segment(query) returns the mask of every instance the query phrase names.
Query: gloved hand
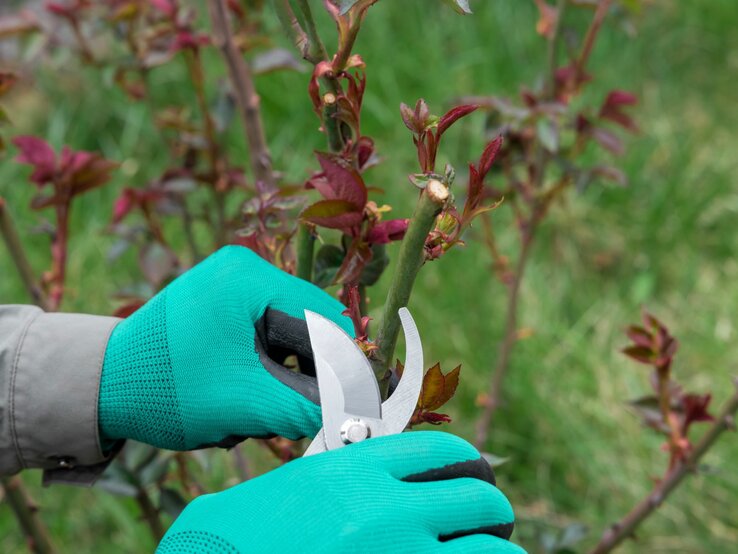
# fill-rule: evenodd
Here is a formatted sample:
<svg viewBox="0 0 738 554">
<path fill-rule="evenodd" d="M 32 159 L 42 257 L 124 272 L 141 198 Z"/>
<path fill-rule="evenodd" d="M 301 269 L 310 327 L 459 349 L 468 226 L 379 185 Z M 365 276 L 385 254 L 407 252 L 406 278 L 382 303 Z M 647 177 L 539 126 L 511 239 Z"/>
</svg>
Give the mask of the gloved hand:
<svg viewBox="0 0 738 554">
<path fill-rule="evenodd" d="M 341 314 L 345 307 L 316 286 L 279 270 L 248 249 L 240 246 L 226 246 L 176 279 L 129 318 L 118 324 L 111 335 L 105 354 L 99 396 L 99 425 L 103 439 L 111 440 L 129 438 L 167 449 L 183 450 L 215 445 L 231 446 L 247 437 L 280 435 L 292 439 L 315 435 L 322 426 L 316 378 L 286 369 L 280 364 L 288 353 L 300 354 L 303 367 L 312 355 L 303 310 L 308 309 L 331 319 L 354 336 L 350 319 Z"/>
<path fill-rule="evenodd" d="M 508 500 L 494 485 L 492 469 L 469 443 L 450 434 L 435 432 L 414 432 L 371 439 L 339 449 L 293 461 L 271 472 L 222 492 L 199 497 L 190 503 L 168 531 L 156 553 L 244 554 L 250 552 L 350 552 L 357 553 L 412 552 L 526 554 L 523 549 L 507 541 L 512 531 L 514 516 Z"/>
</svg>

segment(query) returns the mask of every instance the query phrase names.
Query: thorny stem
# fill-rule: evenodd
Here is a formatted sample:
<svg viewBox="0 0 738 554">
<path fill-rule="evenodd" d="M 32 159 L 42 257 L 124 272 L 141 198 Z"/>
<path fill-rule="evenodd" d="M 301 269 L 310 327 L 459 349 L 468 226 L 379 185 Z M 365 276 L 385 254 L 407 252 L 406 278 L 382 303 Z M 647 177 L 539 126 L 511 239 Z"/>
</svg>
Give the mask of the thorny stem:
<svg viewBox="0 0 738 554">
<path fill-rule="evenodd" d="M 191 50 L 183 52 L 203 121 L 205 137 L 207 144 L 208 159 L 210 166 L 217 220 L 216 229 L 216 245 L 220 246 L 226 243 L 227 227 L 224 192 L 217 190 L 216 185 L 220 173 L 219 150 L 214 123 L 210 113 L 205 92 L 205 81 L 201 58 L 198 50 Z"/>
<path fill-rule="evenodd" d="M 27 539 L 29 549 L 38 554 L 52 554 L 56 551 L 50 539 L 46 528 L 39 516 L 38 508 L 33 501 L 27 491 L 20 476 L 0 477 L 0 484 L 4 493 L 4 497 L 19 523 Z M 5 200 L 0 197 L 0 231 L 20 276 L 34 304 L 45 310 L 49 310 L 49 301 L 37 282 L 21 241 L 10 217 Z"/>
<path fill-rule="evenodd" d="M 581 51 L 575 63 L 575 67 L 574 78 L 578 80 L 583 72 L 593 48 L 598 33 L 611 5 L 612 0 L 601 0 L 598 5 L 589 28 L 586 34 Z"/>
<path fill-rule="evenodd" d="M 271 158 L 267 144 L 260 109 L 260 99 L 255 87 L 251 68 L 233 41 L 232 33 L 228 19 L 228 12 L 225 0 L 210 0 L 209 4 L 214 33 L 214 38 L 226 61 L 236 101 L 242 120 L 247 142 L 250 150 L 251 165 L 256 179 L 270 186 L 274 186 L 274 177 Z"/>
<path fill-rule="evenodd" d="M 416 277 L 425 260 L 425 241 L 449 196 L 448 188 L 439 181 L 431 180 L 421 193 L 398 253 L 397 264 L 392 278 L 376 340 L 378 347 L 372 354 L 372 366 L 382 389 L 382 394 L 386 396 L 388 383 L 388 370 L 395 350 L 400 328 L 398 309 L 407 306 Z"/>
<path fill-rule="evenodd" d="M 4 492 L 5 499 L 14 513 L 26 537 L 29 550 L 37 554 L 52 554 L 57 551 L 51 542 L 46 528 L 40 519 L 38 509 L 26 490 L 20 476 L 0 477 L 0 483 Z"/>
<path fill-rule="evenodd" d="M 618 522 L 605 531 L 597 545 L 591 550 L 589 554 L 604 554 L 610 552 L 626 539 L 632 536 L 635 529 L 659 507 L 687 475 L 694 472 L 700 459 L 711 448 L 722 433 L 726 430 L 735 428 L 734 418 L 738 407 L 738 379 L 734 379 L 736 390 L 733 395 L 724 405 L 723 410 L 684 460 L 680 460 L 669 469 L 664 478 L 657 483 L 652 491 L 627 514 Z"/>
<path fill-rule="evenodd" d="M 242 445 L 240 444 L 233 447 L 233 452 L 235 463 L 236 469 L 239 477 L 241 481 L 245 481 L 251 479 L 252 475 L 247 457 L 245 455 L 242 449 Z"/>
<path fill-rule="evenodd" d="M 74 18 L 69 18 L 70 25 L 76 40 L 80 48 L 81 54 L 84 62 L 95 65 L 96 61 L 89 44 L 82 31 L 78 20 Z"/>
<path fill-rule="evenodd" d="M 301 28 L 287 0 L 274 0 L 280 21 L 286 32 L 297 46 L 304 58 L 314 65 L 328 60 L 328 54 L 318 33 L 311 9 L 307 0 L 301 0 L 297 2 L 305 22 L 306 30 Z M 322 118 L 331 151 L 339 152 L 343 149 L 345 142 L 340 127 L 340 123 L 334 118 L 337 111 L 336 97 L 343 92 L 340 83 L 334 75 L 326 75 L 320 78 L 321 85 L 328 91 L 324 98 Z M 349 53 L 353 44 L 353 39 L 347 49 Z"/>
<path fill-rule="evenodd" d="M 668 363 L 666 366 L 657 366 L 655 369 L 657 375 L 658 385 L 658 392 L 659 406 L 664 423 L 668 426 L 670 434 L 668 443 L 670 454 L 669 468 L 672 468 L 683 453 L 682 438 L 682 433 L 677 419 L 671 408 L 671 400 L 669 392 L 670 380 L 670 368 Z"/>
<path fill-rule="evenodd" d="M 296 265 L 296 276 L 304 280 L 311 282 L 313 273 L 313 256 L 315 240 L 315 235 L 311 224 L 302 221 L 298 223 L 296 242 Z"/>
<path fill-rule="evenodd" d="M 296 0 L 304 18 L 306 27 L 304 31 L 308 39 L 307 50 L 309 57 L 306 58 L 314 64 L 324 60 L 328 60 L 328 56 L 327 51 L 318 33 L 317 29 L 308 0 Z"/>
<path fill-rule="evenodd" d="M 499 344 L 497 359 L 484 403 L 482 413 L 477 422 L 475 445 L 478 449 L 483 449 L 486 443 L 490 426 L 493 416 L 501 401 L 501 395 L 502 385 L 508 369 L 511 355 L 517 339 L 517 317 L 520 289 L 534 236 L 536 223 L 523 231 L 521 250 L 511 280 L 508 285 L 506 316 L 503 336 Z"/>
<path fill-rule="evenodd" d="M 490 220 L 489 213 L 483 214 L 481 218 L 483 226 L 485 243 L 493 261 L 493 268 L 495 272 L 502 281 L 506 283 L 506 275 L 508 267 L 506 258 L 500 253 L 495 236 L 491 221 Z"/>
<path fill-rule="evenodd" d="M 160 518 L 159 511 L 153 503 L 145 488 L 139 486 L 135 499 L 142 513 L 142 517 L 146 522 L 150 529 L 153 536 L 157 543 L 160 542 L 164 535 L 164 528 Z"/>
<path fill-rule="evenodd" d="M 217 174 L 219 154 L 218 156 L 218 144 L 216 138 L 216 134 L 215 125 L 211 116 L 207 101 L 205 90 L 205 81 L 201 58 L 198 50 L 189 50 L 185 52 L 185 59 L 203 121 L 205 136 L 207 143 L 209 161 L 214 178 Z"/>
<path fill-rule="evenodd" d="M 298 22 L 290 4 L 289 0 L 274 0 L 273 3 L 277 16 L 285 32 L 296 47 L 300 52 L 302 57 L 314 65 L 322 60 L 313 58 L 310 52 L 310 42 L 307 35 Z"/>
<path fill-rule="evenodd" d="M 566 188 L 570 183 L 570 179 L 562 179 L 549 190 L 542 193 L 539 199 L 534 202 L 530 216 L 524 218 L 520 214 L 516 214 L 516 219 L 522 223 L 521 247 L 519 257 L 508 287 L 507 308 L 504 332 L 499 345 L 497 359 L 481 414 L 477 422 L 475 445 L 479 448 L 483 448 L 487 439 L 490 425 L 494 414 L 501 402 L 501 391 L 517 336 L 517 316 L 520 288 L 536 229 L 552 203 Z M 594 15 L 583 44 L 582 50 L 576 61 L 576 76 L 582 72 L 591 52 L 597 35 L 612 0 L 601 0 Z M 556 48 L 560 35 L 561 19 L 568 0 L 559 0 L 557 4 L 558 15 L 556 26 L 548 44 L 547 59 L 547 69 L 550 79 L 544 92 L 547 98 L 552 98 L 555 90 Z M 541 144 L 537 141 L 533 155 L 531 182 L 535 193 L 542 191 L 547 166 L 551 158 Z"/>
<path fill-rule="evenodd" d="M 548 42 L 547 58 L 548 76 L 545 93 L 547 98 L 553 97 L 556 87 L 556 82 L 555 78 L 556 72 L 556 57 L 560 34 L 561 23 L 568 0 L 558 0 L 556 9 L 557 13 L 556 21 L 551 38 Z"/>
<path fill-rule="evenodd" d="M 69 211 L 70 206 L 66 202 L 56 206 L 56 228 L 53 241 L 51 248 L 52 258 L 51 280 L 49 292 L 49 307 L 50 311 L 57 311 L 60 307 L 64 292 L 64 286 L 66 274 L 67 247 L 68 237 Z"/>
<path fill-rule="evenodd" d="M 33 302 L 44 310 L 48 310 L 48 300 L 44 292 L 37 281 L 33 270 L 27 258 L 26 253 L 10 215 L 6 201 L 0 197 L 0 232 L 5 242 L 23 283 Z"/>
<path fill-rule="evenodd" d="M 205 489 L 193 476 L 188 467 L 188 452 L 176 452 L 174 458 L 177 468 L 178 479 L 186 491 L 193 496 L 205 494 Z"/>
<path fill-rule="evenodd" d="M 183 212 L 182 219 L 184 235 L 190 250 L 193 259 L 193 263 L 199 262 L 201 258 L 194 235 L 193 228 L 193 218 L 183 198 Z"/>
</svg>

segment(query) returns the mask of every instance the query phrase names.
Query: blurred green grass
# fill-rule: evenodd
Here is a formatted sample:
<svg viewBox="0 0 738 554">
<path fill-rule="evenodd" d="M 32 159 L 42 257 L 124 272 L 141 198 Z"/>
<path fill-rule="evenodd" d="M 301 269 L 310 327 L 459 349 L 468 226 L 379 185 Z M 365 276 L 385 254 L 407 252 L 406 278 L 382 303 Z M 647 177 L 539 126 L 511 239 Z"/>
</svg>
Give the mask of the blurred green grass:
<svg viewBox="0 0 738 554">
<path fill-rule="evenodd" d="M 590 526 L 589 542 L 644 495 L 666 462 L 659 438 L 640 428 L 625 402 L 647 391 L 647 373 L 618 353 L 624 325 L 637 319 L 644 304 L 670 325 L 681 343 L 675 370 L 679 379 L 698 391 L 714 390 L 715 407 L 730 394 L 738 351 L 735 338 L 738 307 L 738 210 L 735 84 L 738 73 L 738 4 L 733 0 L 714 0 L 709 3 L 661 3 L 644 12 L 637 36 L 630 38 L 619 28 L 606 27 L 590 63 L 597 82 L 587 94 L 597 99 L 613 88 L 632 90 L 642 99 L 637 114 L 642 133 L 628 142 L 628 152 L 619 162 L 631 180 L 628 189 L 596 186 L 561 203 L 541 231 L 523 289 L 520 324 L 533 334 L 518 344 L 507 385 L 507 403 L 497 416 L 488 449 L 512 460 L 498 470 L 500 486 L 511 499 L 518 515 L 517 539 L 532 552 L 537 552 L 535 533 L 550 526 L 579 521 Z M 363 131 L 374 137 L 385 161 L 368 176 L 401 217 L 410 214 L 413 193 L 404 176 L 415 168 L 413 143 L 398 116 L 398 104 L 423 97 L 439 112 L 459 94 L 516 94 L 520 83 L 531 83 L 539 72 L 545 44 L 534 32 L 535 13 L 532 3 L 509 0 L 475 3 L 475 16 L 459 17 L 424 0 L 381 1 L 370 13 L 356 47 L 368 64 Z M 34 73 L 34 86 L 13 100 L 14 131 L 46 136 L 53 144 L 100 150 L 108 157 L 127 163 L 111 185 L 82 197 L 74 208 L 66 311 L 111 312 L 111 294 L 132 282 L 137 273 L 130 255 L 110 267 L 105 256 L 114 239 L 103 232 L 110 219 L 112 200 L 123 185 L 140 184 L 161 172 L 167 156 L 144 106 L 132 104 L 93 71 L 68 70 L 72 61 L 57 52 L 53 69 Z M 473 230 L 466 246 L 423 269 L 410 306 L 419 323 L 428 357 L 448 369 L 462 362 L 462 382 L 450 408 L 454 423 L 446 429 L 470 438 L 476 413 L 475 396 L 485 387 L 502 327 L 505 291 L 491 276 L 488 257 Z M 621 552 L 724 553 L 738 545 L 736 436 L 727 434 L 704 460 L 710 471 L 692 477 Z M 58 486 L 46 490 L 33 485 L 45 518 L 64 552 L 141 551 L 154 547 L 132 504 L 101 492 Z M 301 180 L 312 166 L 311 151 L 324 146 L 308 103 L 305 74 L 282 73 L 261 77 L 258 83 L 275 164 L 292 180 Z M 39 219 L 27 207 L 33 188 L 24 182 L 29 172 L 6 158 L 0 164 L 0 194 L 9 200 L 36 268 L 46 265 L 47 237 L 29 232 Z M 482 148 L 481 117 L 448 135 L 443 158 L 461 167 Z M 192 100 L 175 69 L 152 72 L 156 104 Z M 27 301 L 5 250 L 0 248 L 0 303 Z M 6 506 L 0 506 L 0 551 L 24 552 L 23 543 Z M 513 235 L 503 208 L 494 215 L 504 246 L 513 246 Z M 213 88 L 225 74 L 215 56 L 207 68 Z M 244 152 L 240 129 L 233 127 L 229 145 L 233 152 Z M 380 307 L 389 272 L 369 294 Z"/>
</svg>

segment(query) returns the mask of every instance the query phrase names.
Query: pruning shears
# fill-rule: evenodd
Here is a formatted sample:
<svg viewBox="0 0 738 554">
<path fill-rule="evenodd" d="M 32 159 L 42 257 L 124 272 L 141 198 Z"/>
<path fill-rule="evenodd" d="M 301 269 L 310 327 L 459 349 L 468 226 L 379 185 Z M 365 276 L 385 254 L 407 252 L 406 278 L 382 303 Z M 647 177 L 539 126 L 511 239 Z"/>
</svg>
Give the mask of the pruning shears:
<svg viewBox="0 0 738 554">
<path fill-rule="evenodd" d="M 305 314 L 312 348 L 321 402 L 323 427 L 306 450 L 305 456 L 339 448 L 374 437 L 395 434 L 403 431 L 413 414 L 421 391 L 423 375 L 423 357 L 422 346 L 416 325 L 407 308 L 402 308 L 398 311 L 406 341 L 406 358 L 403 372 L 399 383 L 389 398 L 382 402 L 378 383 L 367 357 L 348 334 L 336 324 L 316 313 L 306 310 Z"/>
</svg>

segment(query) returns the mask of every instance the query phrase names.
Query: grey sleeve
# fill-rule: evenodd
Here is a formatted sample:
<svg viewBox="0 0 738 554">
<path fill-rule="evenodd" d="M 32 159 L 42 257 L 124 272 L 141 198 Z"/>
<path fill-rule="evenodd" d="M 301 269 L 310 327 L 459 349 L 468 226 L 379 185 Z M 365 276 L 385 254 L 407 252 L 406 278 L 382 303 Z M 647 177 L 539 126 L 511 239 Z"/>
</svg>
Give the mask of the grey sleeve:
<svg viewBox="0 0 738 554">
<path fill-rule="evenodd" d="M 44 470 L 44 483 L 62 482 L 92 485 L 121 445 L 106 454 L 101 447 L 98 426 L 98 393 L 105 349 L 111 332 L 118 322 L 118 318 L 76 314 L 45 313 L 37 307 L 14 305 L 0 306 L 0 475 L 9 475 L 26 468 L 40 468 Z"/>
</svg>

